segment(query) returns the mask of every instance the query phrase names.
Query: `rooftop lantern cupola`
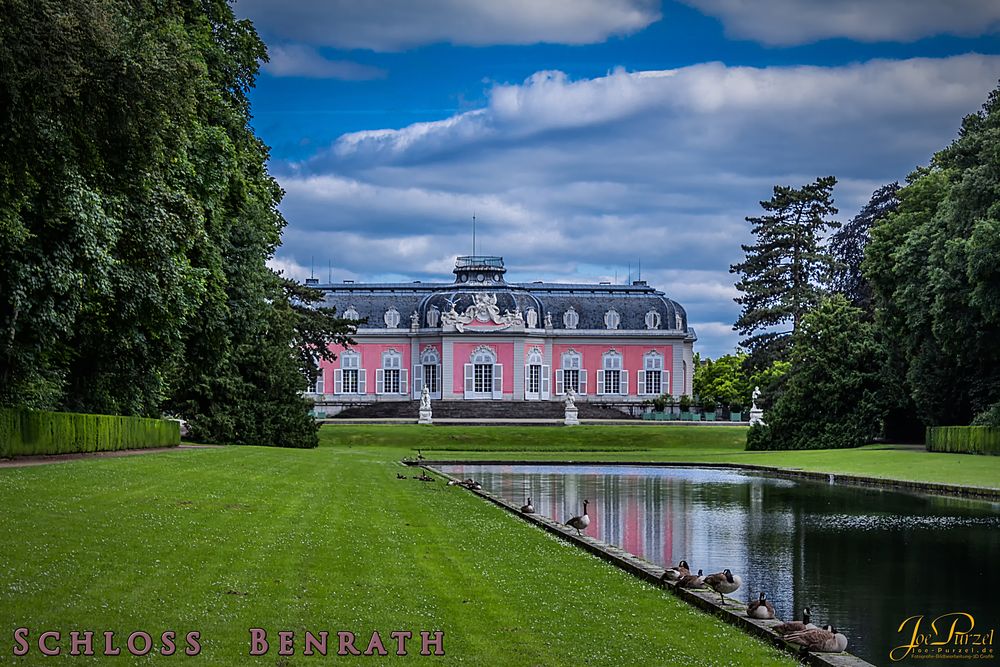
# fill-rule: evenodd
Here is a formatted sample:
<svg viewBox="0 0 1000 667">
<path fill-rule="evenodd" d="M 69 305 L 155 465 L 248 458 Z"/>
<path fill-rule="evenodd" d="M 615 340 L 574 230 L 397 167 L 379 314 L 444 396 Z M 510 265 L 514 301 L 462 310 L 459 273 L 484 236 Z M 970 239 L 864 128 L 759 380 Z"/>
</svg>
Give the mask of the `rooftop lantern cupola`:
<svg viewBox="0 0 1000 667">
<path fill-rule="evenodd" d="M 470 284 L 474 285 L 497 284 L 503 284 L 505 271 L 503 258 L 498 256 L 485 256 L 473 255 L 471 256 L 461 256 L 457 258 L 454 271 L 456 284 Z"/>
</svg>

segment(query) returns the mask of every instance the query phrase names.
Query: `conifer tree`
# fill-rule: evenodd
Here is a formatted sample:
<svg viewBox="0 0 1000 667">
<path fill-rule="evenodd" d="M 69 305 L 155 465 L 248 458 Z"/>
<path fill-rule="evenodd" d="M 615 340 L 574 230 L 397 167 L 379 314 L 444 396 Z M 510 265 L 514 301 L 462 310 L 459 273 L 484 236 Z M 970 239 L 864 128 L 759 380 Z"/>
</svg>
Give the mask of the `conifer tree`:
<svg viewBox="0 0 1000 667">
<path fill-rule="evenodd" d="M 734 328 L 747 337 L 739 343 L 749 352 L 748 364 L 755 370 L 761 370 L 774 361 L 786 357 L 790 337 L 808 311 L 815 307 L 826 292 L 836 264 L 823 245 L 823 237 L 829 229 L 837 228 L 841 225 L 828 217 L 837 213 L 832 200 L 832 190 L 837 181 L 834 176 L 826 176 L 800 188 L 776 185 L 771 200 L 760 202 L 766 214 L 758 217 L 747 217 L 757 242 L 741 246 L 746 254 L 745 261 L 731 266 L 731 272 L 741 276 L 735 287 L 743 294 L 734 300 L 743 306 Z"/>
<path fill-rule="evenodd" d="M 901 185 L 897 181 L 883 186 L 874 192 L 869 201 L 860 212 L 833 235 L 830 240 L 830 252 L 838 263 L 834 278 L 834 290 L 843 294 L 855 306 L 871 312 L 873 308 L 871 286 L 863 275 L 861 266 L 865 250 L 870 241 L 872 227 L 898 208 L 899 202 L 897 195 Z"/>
</svg>

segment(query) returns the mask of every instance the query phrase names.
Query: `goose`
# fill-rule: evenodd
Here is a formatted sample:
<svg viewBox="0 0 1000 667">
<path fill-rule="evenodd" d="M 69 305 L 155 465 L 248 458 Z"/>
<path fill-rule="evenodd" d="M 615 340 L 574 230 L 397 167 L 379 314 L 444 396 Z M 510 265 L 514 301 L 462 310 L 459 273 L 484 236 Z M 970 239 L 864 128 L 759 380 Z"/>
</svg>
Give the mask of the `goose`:
<svg viewBox="0 0 1000 667">
<path fill-rule="evenodd" d="M 772 604 L 767 600 L 764 592 L 762 590 L 757 601 L 753 601 L 748 604 L 747 611 L 747 616 L 759 619 L 774 619 L 774 609 Z"/>
<path fill-rule="evenodd" d="M 704 577 L 704 584 L 708 586 L 720 594 L 720 603 L 725 602 L 724 594 L 733 592 L 740 588 L 742 582 L 740 577 L 731 573 L 730 569 L 727 568 L 722 572 L 710 575 Z"/>
<path fill-rule="evenodd" d="M 457 480 L 452 479 L 447 482 L 448 487 L 449 486 L 459 485 L 462 483 Z"/>
<path fill-rule="evenodd" d="M 800 632 L 806 630 L 818 629 L 817 626 L 810 622 L 810 611 L 809 607 L 804 607 L 802 615 L 802 621 L 791 621 L 780 624 L 773 628 L 774 631 L 782 635 L 786 635 L 795 632 Z"/>
<path fill-rule="evenodd" d="M 531 498 L 529 496 L 527 499 L 527 503 L 520 508 L 520 512 L 527 514 L 532 514 L 536 512 L 532 504 Z"/>
<path fill-rule="evenodd" d="M 421 449 L 416 450 L 418 454 L 417 459 L 419 461 L 425 460 L 425 458 L 423 454 Z"/>
<path fill-rule="evenodd" d="M 688 564 L 685 560 L 681 560 L 676 568 L 667 568 L 661 576 L 661 581 L 677 582 L 682 577 L 690 574 L 690 570 Z"/>
<path fill-rule="evenodd" d="M 699 568 L 697 575 L 693 575 L 689 574 L 681 577 L 677 582 L 677 586 L 683 588 L 704 588 L 704 581 L 703 570 Z"/>
<path fill-rule="evenodd" d="M 807 651 L 838 653 L 846 650 L 848 643 L 846 636 L 836 631 L 834 627 L 828 625 L 823 629 L 809 629 L 787 635 L 785 639 L 790 642 L 800 645 Z"/>
<path fill-rule="evenodd" d="M 407 477 L 406 476 L 401 474 L 402 473 L 397 473 L 396 479 L 407 479 Z"/>
<path fill-rule="evenodd" d="M 570 518 L 565 524 L 577 530 L 578 535 L 581 535 L 581 530 L 585 530 L 590 524 L 590 519 L 587 511 L 587 507 L 590 501 L 585 499 L 583 502 L 583 514 Z"/>
</svg>

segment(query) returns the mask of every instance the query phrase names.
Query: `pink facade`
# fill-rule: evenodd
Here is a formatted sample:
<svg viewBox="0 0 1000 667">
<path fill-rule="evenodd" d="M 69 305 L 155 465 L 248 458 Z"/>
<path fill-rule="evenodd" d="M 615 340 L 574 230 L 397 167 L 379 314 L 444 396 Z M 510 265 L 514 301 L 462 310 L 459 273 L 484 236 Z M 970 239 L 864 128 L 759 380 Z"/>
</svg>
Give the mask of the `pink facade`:
<svg viewBox="0 0 1000 667">
<path fill-rule="evenodd" d="M 582 356 L 583 367 L 588 377 L 587 394 L 595 395 L 597 371 L 603 369 L 603 356 L 612 349 L 622 355 L 623 370 L 627 371 L 628 380 L 627 395 L 638 395 L 642 393 L 639 384 L 639 373 L 644 370 L 644 361 L 647 354 L 654 351 L 663 357 L 663 370 L 668 373 L 669 385 L 663 387 L 662 391 L 676 396 L 684 393 L 682 384 L 685 379 L 674 375 L 674 347 L 669 345 L 629 344 L 621 345 L 601 344 L 552 344 L 551 364 L 548 363 L 551 386 L 555 388 L 555 374 L 562 366 L 562 354 L 573 350 Z M 464 386 L 464 365 L 468 363 L 477 348 L 486 347 L 493 351 L 497 362 L 503 366 L 503 395 L 514 395 L 514 342 L 457 342 L 453 344 L 452 394 L 462 394 Z M 372 394 L 376 391 L 376 370 L 382 367 L 382 354 L 393 349 L 402 357 L 401 368 L 409 370 L 420 363 L 420 357 L 413 359 L 409 342 L 380 343 L 360 343 L 352 350 L 360 354 L 361 367 L 365 372 L 367 393 Z M 324 362 L 322 366 L 323 377 L 328 386 L 333 387 L 333 368 L 341 368 L 343 348 L 337 347 L 338 360 L 332 363 Z M 542 342 L 523 343 L 523 358 L 526 364 L 531 351 L 537 348 L 545 360 L 546 345 Z M 443 359 L 442 344 L 436 342 L 419 344 L 420 354 L 429 348 L 435 350 L 439 360 Z"/>
<path fill-rule="evenodd" d="M 486 347 L 492 350 L 496 357 L 496 362 L 503 366 L 502 388 L 504 395 L 513 394 L 514 384 L 514 346 L 513 342 L 497 343 L 463 343 L 456 342 L 453 346 L 453 392 L 457 394 L 464 392 L 464 364 L 469 363 L 474 351 L 480 347 Z"/>
<path fill-rule="evenodd" d="M 641 345 L 631 344 L 623 345 L 601 344 L 553 344 L 552 373 L 561 367 L 563 354 L 572 350 L 582 355 L 584 368 L 588 374 L 588 393 L 594 393 L 596 389 L 596 372 L 603 368 L 603 356 L 613 349 L 623 356 L 623 370 L 628 371 L 628 385 L 627 394 L 636 395 L 640 393 L 638 384 L 639 372 L 644 369 L 644 356 L 655 351 L 664 357 L 664 368 L 670 375 L 670 387 L 664 387 L 662 391 L 676 395 L 684 393 L 680 388 L 681 378 L 676 378 L 670 372 L 673 368 L 673 345 Z"/>
<path fill-rule="evenodd" d="M 401 356 L 401 370 L 407 370 L 407 379 L 409 383 L 408 369 L 412 368 L 413 364 L 409 341 L 390 343 L 363 343 L 350 348 L 350 351 L 360 354 L 360 368 L 364 371 L 366 394 L 376 394 L 376 371 L 382 367 L 382 356 L 384 352 L 394 351 Z M 343 346 L 331 345 L 330 348 L 334 350 L 338 358 L 332 363 L 324 361 L 321 365 L 321 372 L 327 387 L 334 387 L 334 369 L 343 368 Z M 440 346 L 436 347 L 440 356 Z"/>
</svg>

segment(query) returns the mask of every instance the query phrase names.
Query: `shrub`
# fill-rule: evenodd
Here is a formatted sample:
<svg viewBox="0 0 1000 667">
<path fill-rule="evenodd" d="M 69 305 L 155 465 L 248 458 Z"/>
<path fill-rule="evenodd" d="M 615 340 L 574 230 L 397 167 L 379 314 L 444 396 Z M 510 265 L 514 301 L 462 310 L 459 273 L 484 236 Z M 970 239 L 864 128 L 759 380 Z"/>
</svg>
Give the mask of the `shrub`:
<svg viewBox="0 0 1000 667">
<path fill-rule="evenodd" d="M 941 452 L 1000 455 L 1000 428 L 981 426 L 947 426 L 945 427 L 931 427 L 927 428 L 926 447 L 928 451 Z"/>
<path fill-rule="evenodd" d="M 30 455 L 106 451 L 136 448 L 166 447 L 179 445 L 180 440 L 180 429 L 177 421 L 105 415 L 49 412 L 10 408 L 0 409 L 0 457 Z"/>
<path fill-rule="evenodd" d="M 769 427 L 760 423 L 755 423 L 748 429 L 746 451 L 757 451 L 774 449 L 772 442 L 771 432 Z"/>
</svg>

